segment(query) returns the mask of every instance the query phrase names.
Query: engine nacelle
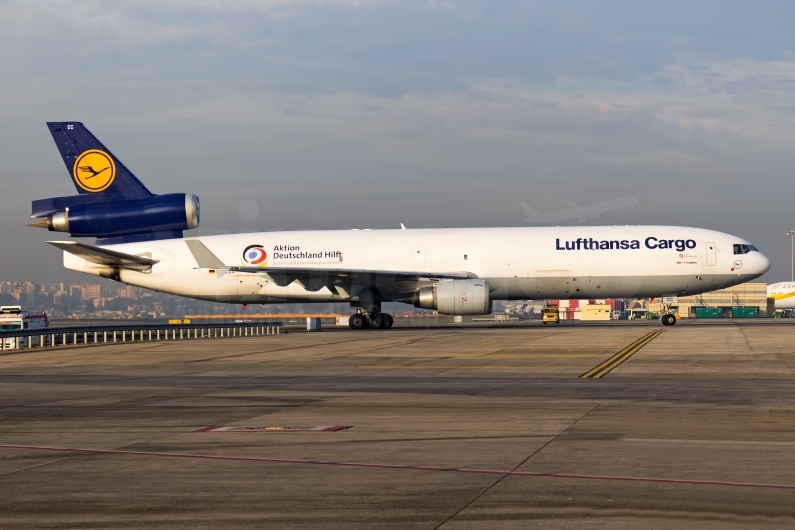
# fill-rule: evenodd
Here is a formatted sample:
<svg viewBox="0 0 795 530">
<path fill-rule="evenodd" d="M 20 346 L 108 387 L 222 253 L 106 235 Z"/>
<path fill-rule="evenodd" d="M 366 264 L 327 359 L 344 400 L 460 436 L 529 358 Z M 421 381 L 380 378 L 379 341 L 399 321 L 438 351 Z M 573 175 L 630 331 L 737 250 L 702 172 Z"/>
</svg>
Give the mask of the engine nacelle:
<svg viewBox="0 0 795 530">
<path fill-rule="evenodd" d="M 440 314 L 455 315 L 480 315 L 490 313 L 490 304 L 489 285 L 487 281 L 476 279 L 469 279 L 465 280 L 443 280 L 431 286 L 425 287 L 415 291 L 412 301 L 415 307 L 437 310 Z"/>
<path fill-rule="evenodd" d="M 200 217 L 200 206 L 198 196 L 190 194 L 165 194 L 139 200 L 123 200 L 74 205 L 61 212 L 57 212 L 30 225 L 44 227 L 51 231 L 68 232 L 74 237 L 95 237 L 102 238 L 134 234 L 149 231 L 186 230 L 199 227 Z"/>
</svg>

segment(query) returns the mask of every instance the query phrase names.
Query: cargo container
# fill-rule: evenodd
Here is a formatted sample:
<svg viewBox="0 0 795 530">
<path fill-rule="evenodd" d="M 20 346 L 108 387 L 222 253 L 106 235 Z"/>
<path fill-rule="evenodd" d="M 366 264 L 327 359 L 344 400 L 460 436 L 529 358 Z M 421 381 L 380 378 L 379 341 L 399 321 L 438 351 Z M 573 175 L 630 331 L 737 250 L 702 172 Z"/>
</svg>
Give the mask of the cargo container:
<svg viewBox="0 0 795 530">
<path fill-rule="evenodd" d="M 759 318 L 759 308 L 755 306 L 737 306 L 732 308 L 732 318 Z"/>
<path fill-rule="evenodd" d="M 695 318 L 721 318 L 722 314 L 721 308 L 717 307 L 698 306 L 694 308 L 695 310 Z"/>
</svg>

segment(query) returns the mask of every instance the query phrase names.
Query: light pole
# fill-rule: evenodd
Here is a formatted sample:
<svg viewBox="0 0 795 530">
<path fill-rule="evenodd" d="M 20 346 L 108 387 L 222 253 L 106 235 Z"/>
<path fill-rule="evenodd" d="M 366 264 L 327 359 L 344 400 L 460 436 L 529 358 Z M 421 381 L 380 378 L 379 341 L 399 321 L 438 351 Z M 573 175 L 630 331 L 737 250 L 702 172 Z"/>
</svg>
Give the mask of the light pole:
<svg viewBox="0 0 795 530">
<path fill-rule="evenodd" d="M 791 238 L 792 255 L 791 276 L 791 282 L 795 282 L 795 230 L 788 230 L 787 233 Z"/>
</svg>

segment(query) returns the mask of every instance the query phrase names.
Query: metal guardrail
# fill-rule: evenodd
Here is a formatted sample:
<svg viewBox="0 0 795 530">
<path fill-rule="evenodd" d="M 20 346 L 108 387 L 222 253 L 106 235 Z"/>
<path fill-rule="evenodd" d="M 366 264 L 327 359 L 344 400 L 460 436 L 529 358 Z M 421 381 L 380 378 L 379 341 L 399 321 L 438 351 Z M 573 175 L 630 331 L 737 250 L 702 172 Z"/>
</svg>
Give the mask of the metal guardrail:
<svg viewBox="0 0 795 530">
<path fill-rule="evenodd" d="M 200 324 L 157 324 L 95 326 L 85 326 L 27 329 L 0 331 L 0 351 L 5 351 L 71 345 L 105 344 L 129 342 L 221 338 L 252 336 L 277 335 L 281 334 L 282 322 L 272 322 L 267 324 L 236 323 Z M 7 339 L 13 339 L 10 348 Z"/>
</svg>

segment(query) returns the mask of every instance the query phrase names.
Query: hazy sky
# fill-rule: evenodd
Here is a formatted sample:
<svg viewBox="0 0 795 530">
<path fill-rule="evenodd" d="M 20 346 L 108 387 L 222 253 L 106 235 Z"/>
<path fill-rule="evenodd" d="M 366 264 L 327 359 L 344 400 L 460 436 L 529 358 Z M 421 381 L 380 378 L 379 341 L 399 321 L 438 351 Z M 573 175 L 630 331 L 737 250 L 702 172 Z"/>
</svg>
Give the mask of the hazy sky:
<svg viewBox="0 0 795 530">
<path fill-rule="evenodd" d="M 625 197 L 638 198 L 637 208 L 607 213 L 587 224 L 679 224 L 720 230 L 747 238 L 772 258 L 773 268 L 765 279 L 789 279 L 790 243 L 785 230 L 795 227 L 793 216 L 795 149 L 795 4 L 788 2 L 645 2 L 507 1 L 161 0 L 97 1 L 0 1 L 0 154 L 3 158 L 0 203 L 1 280 L 85 281 L 91 277 L 62 271 L 60 252 L 43 242 L 58 235 L 27 226 L 32 199 L 75 193 L 44 121 L 81 120 L 155 193 L 192 192 L 202 197 L 202 233 L 313 228 L 454 227 L 523 225 L 522 201 L 543 213 L 568 207 L 565 200 L 587 203 Z"/>
</svg>

